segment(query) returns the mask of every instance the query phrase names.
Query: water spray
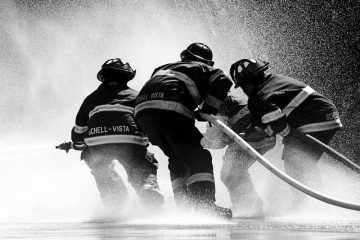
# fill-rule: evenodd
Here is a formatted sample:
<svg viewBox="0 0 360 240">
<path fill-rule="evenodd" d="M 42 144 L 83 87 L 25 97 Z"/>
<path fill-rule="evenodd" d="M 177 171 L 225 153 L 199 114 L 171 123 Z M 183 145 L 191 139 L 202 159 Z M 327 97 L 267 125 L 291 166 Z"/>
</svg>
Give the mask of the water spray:
<svg viewBox="0 0 360 240">
<path fill-rule="evenodd" d="M 360 211 L 360 205 L 358 204 L 345 202 L 340 200 L 329 197 L 310 188 L 297 181 L 277 168 L 270 162 L 254 149 L 244 140 L 231 129 L 222 122 L 215 117 L 216 116 L 200 113 L 202 118 L 217 126 L 218 127 L 233 140 L 243 149 L 247 152 L 252 156 L 261 164 L 276 176 L 291 186 L 312 197 L 329 204 L 344 208 L 353 210 Z"/>
<path fill-rule="evenodd" d="M 0 154 L 2 155 L 11 154 L 15 154 L 24 153 L 33 152 L 46 151 L 52 148 L 52 146 L 48 145 L 44 146 L 38 146 L 15 148 L 8 150 L 0 150 Z"/>
<path fill-rule="evenodd" d="M 352 161 L 347 158 L 343 155 L 339 153 L 330 147 L 320 141 L 312 136 L 308 134 L 295 130 L 294 132 L 296 135 L 296 136 L 301 138 L 307 141 L 309 141 L 316 146 L 320 148 L 333 157 L 358 174 L 360 174 L 360 166 L 359 166 Z"/>
</svg>

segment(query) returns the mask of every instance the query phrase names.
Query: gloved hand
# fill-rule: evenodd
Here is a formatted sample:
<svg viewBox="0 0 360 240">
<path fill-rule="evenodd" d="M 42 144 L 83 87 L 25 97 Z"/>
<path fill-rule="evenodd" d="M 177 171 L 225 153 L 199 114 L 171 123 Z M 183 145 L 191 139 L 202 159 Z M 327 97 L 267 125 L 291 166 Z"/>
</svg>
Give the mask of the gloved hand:
<svg viewBox="0 0 360 240">
<path fill-rule="evenodd" d="M 199 110 L 194 111 L 195 119 L 198 121 L 202 122 L 206 122 L 208 120 L 203 119 L 200 115 L 200 113 L 208 114 L 212 114 L 210 113 L 209 113 L 201 109 L 197 109 Z"/>
<path fill-rule="evenodd" d="M 56 145 L 56 149 L 65 150 L 67 154 L 69 151 L 69 150 L 74 148 L 73 145 L 73 143 L 71 142 L 65 142 L 61 144 L 60 143 L 57 147 Z"/>
<path fill-rule="evenodd" d="M 80 157 L 81 160 L 88 160 L 90 156 L 90 151 L 88 147 L 85 147 L 82 151 Z"/>
</svg>

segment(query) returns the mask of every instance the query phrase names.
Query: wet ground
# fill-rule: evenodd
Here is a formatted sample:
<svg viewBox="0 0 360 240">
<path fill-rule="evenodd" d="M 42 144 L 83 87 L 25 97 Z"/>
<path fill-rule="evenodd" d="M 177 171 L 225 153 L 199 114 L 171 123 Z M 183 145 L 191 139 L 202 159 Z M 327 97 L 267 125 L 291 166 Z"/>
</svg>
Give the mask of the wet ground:
<svg viewBox="0 0 360 240">
<path fill-rule="evenodd" d="M 137 208 L 136 202 L 130 209 L 134 219 L 126 219 L 121 221 L 111 222 L 104 221 L 101 211 L 101 204 L 97 190 L 92 178 L 83 162 L 70 160 L 78 159 L 74 152 L 65 155 L 52 149 L 51 153 L 53 157 L 47 160 L 46 156 L 50 150 L 46 152 L 30 152 L 25 154 L 7 154 L 8 161 L 4 161 L 0 170 L 0 185 L 3 192 L 0 201 L 0 239 L 125 239 L 129 240 L 140 239 L 197 239 L 213 239 L 306 240 L 360 239 L 360 213 L 324 204 L 317 201 L 308 204 L 299 213 L 289 214 L 286 209 L 290 207 L 292 193 L 288 186 L 277 179 L 268 172 L 259 164 L 251 168 L 251 173 L 254 177 L 254 183 L 265 204 L 264 207 L 269 217 L 265 220 L 253 220 L 235 219 L 229 222 L 216 221 L 206 218 L 198 219 L 191 216 L 183 216 L 171 213 L 173 206 L 170 183 L 167 172 L 166 164 L 161 164 L 159 170 L 159 181 L 166 200 L 167 216 L 151 219 L 133 214 Z M 322 169 L 323 177 L 327 184 L 326 193 L 337 198 L 352 202 L 359 202 L 358 185 L 358 179 L 347 173 L 343 173 L 335 166 L 330 168 L 324 161 Z M 221 206 L 230 206 L 226 189 L 219 180 L 218 171 L 216 176 L 217 186 L 217 199 Z M 219 162 L 215 162 L 215 170 L 220 171 Z M 123 170 L 119 168 L 120 173 L 124 174 Z"/>
<path fill-rule="evenodd" d="M 262 220 L 244 220 L 236 219 L 230 222 L 226 222 L 207 224 L 192 224 L 188 225 L 184 224 L 152 224 L 95 222 L 79 223 L 5 223 L 0 225 L 0 239 L 159 239 L 170 239 L 174 240 L 183 239 L 264 239 L 290 240 L 294 239 L 299 240 L 314 240 L 320 239 L 324 240 L 341 239 L 347 240 L 354 239 L 360 239 L 360 222 L 309 222 Z"/>
</svg>

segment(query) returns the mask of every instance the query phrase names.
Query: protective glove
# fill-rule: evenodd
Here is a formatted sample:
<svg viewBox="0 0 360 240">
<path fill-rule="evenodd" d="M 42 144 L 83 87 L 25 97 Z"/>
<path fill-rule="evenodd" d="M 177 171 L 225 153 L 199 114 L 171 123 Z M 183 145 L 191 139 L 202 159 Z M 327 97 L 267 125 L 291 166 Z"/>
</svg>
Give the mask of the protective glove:
<svg viewBox="0 0 360 240">
<path fill-rule="evenodd" d="M 80 159 L 83 160 L 89 160 L 90 155 L 90 151 L 88 147 L 85 147 L 82 151 L 80 155 Z"/>
</svg>

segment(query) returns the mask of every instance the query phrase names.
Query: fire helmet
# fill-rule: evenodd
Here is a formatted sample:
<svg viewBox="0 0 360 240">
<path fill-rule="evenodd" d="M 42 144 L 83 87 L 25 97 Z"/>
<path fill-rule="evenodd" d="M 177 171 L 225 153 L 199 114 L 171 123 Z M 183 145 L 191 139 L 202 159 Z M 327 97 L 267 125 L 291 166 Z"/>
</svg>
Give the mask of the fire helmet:
<svg viewBox="0 0 360 240">
<path fill-rule="evenodd" d="M 266 71 L 269 67 L 269 62 L 264 61 L 260 60 L 246 59 L 241 59 L 231 65 L 230 72 L 231 77 L 235 84 L 235 88 L 239 87 L 239 86 L 243 88 L 246 85 L 252 85 L 256 84 L 256 80 L 254 78 L 258 73 Z"/>
<path fill-rule="evenodd" d="M 186 48 L 188 49 L 183 50 L 180 55 L 182 61 L 186 60 L 199 61 L 211 66 L 215 65 L 214 64 L 212 60 L 213 56 L 212 51 L 208 46 L 203 43 L 196 42 L 191 44 Z"/>
<path fill-rule="evenodd" d="M 100 70 L 97 75 L 97 79 L 102 82 L 108 80 L 123 81 L 127 82 L 134 78 L 136 74 L 136 70 L 133 70 L 130 65 L 130 64 L 126 62 L 125 65 L 120 58 L 113 58 L 115 59 L 110 59 L 105 62 L 102 66 Z"/>
</svg>

